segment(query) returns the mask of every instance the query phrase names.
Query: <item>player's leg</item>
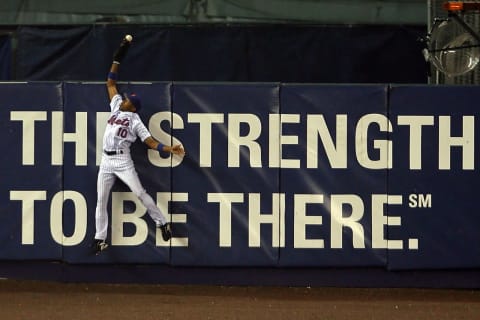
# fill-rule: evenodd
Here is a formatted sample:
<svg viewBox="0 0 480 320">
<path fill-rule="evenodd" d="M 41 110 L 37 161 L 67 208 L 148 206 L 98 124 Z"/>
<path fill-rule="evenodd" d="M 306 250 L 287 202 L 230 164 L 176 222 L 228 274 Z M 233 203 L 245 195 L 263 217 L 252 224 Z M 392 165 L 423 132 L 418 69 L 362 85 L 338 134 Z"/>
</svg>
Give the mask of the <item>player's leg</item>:
<svg viewBox="0 0 480 320">
<path fill-rule="evenodd" d="M 105 240 L 107 236 L 108 224 L 108 215 L 107 206 L 111 190 L 116 179 L 116 177 L 114 174 L 106 172 L 100 168 L 99 173 L 97 179 L 97 201 L 95 217 L 96 225 L 96 230 L 95 239 L 100 240 Z"/>
<path fill-rule="evenodd" d="M 167 222 L 165 217 L 157 206 L 152 198 L 146 191 L 140 181 L 136 170 L 132 169 L 119 172 L 117 172 L 117 175 L 130 189 L 141 201 L 143 205 L 147 208 L 147 211 L 152 219 L 156 224 L 157 226 L 165 224 Z"/>
<path fill-rule="evenodd" d="M 166 241 L 170 239 L 171 235 L 171 227 L 163 214 L 157 206 L 152 198 L 146 191 L 143 187 L 140 181 L 137 173 L 135 169 L 133 169 L 117 172 L 117 176 L 125 183 L 140 200 L 147 209 L 148 213 L 157 226 L 161 229 L 163 239 Z"/>
</svg>

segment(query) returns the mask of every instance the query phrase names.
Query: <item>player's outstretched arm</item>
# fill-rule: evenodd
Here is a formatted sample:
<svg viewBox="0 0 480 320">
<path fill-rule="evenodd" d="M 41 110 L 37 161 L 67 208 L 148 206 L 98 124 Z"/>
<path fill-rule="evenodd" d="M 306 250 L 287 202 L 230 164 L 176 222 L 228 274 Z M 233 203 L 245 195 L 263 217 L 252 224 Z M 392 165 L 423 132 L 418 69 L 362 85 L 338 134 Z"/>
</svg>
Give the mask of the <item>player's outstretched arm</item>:
<svg viewBox="0 0 480 320">
<path fill-rule="evenodd" d="M 132 35 L 126 35 L 122 41 L 119 47 L 114 54 L 112 63 L 107 79 L 107 83 L 106 83 L 110 101 L 118 92 L 116 85 L 116 83 L 118 76 L 118 72 L 119 66 L 126 54 L 130 46 L 132 39 Z"/>
<path fill-rule="evenodd" d="M 185 151 L 182 145 L 178 145 L 170 146 L 164 145 L 156 140 L 152 137 L 150 136 L 144 140 L 144 143 L 151 149 L 157 150 L 160 152 L 165 152 L 183 156 L 185 155 Z"/>
<path fill-rule="evenodd" d="M 118 70 L 119 64 L 118 64 L 114 62 L 111 66 L 107 79 L 107 84 L 106 82 L 107 89 L 109 96 L 110 101 L 118 92 L 116 85 L 117 78 L 118 74 Z"/>
</svg>

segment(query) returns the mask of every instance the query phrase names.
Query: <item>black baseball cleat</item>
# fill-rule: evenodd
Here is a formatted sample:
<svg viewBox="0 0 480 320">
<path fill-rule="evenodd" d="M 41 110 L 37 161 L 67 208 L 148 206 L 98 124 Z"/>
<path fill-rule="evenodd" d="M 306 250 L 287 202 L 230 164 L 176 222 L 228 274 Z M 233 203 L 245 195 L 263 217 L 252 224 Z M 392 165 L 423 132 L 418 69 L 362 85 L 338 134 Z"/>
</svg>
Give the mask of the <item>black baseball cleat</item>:
<svg viewBox="0 0 480 320">
<path fill-rule="evenodd" d="M 104 240 L 95 239 L 92 245 L 93 250 L 96 255 L 99 255 L 102 251 L 107 249 L 108 245 Z"/>
<path fill-rule="evenodd" d="M 163 225 L 159 226 L 159 227 L 161 231 L 163 240 L 166 241 L 170 240 L 172 236 L 171 229 L 171 223 L 166 223 Z"/>
</svg>

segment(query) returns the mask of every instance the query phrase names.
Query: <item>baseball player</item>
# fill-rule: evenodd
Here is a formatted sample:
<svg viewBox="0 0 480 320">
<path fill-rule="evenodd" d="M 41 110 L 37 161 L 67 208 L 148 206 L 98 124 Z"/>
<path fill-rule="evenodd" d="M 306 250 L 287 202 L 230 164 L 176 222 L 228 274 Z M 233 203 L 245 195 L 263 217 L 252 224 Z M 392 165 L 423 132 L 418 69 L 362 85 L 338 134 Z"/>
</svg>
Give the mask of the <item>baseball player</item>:
<svg viewBox="0 0 480 320">
<path fill-rule="evenodd" d="M 106 240 L 108 224 L 107 204 L 112 186 L 117 178 L 121 179 L 142 202 L 150 216 L 161 231 L 163 240 L 168 241 L 171 237 L 171 225 L 156 205 L 151 196 L 147 194 L 140 181 L 130 154 L 130 146 L 138 137 L 151 149 L 183 156 L 185 152 L 181 145 L 170 146 L 164 145 L 153 138 L 137 113 L 141 108 L 141 100 L 137 95 L 133 94 L 120 95 L 117 90 L 116 83 L 119 66 L 129 47 L 132 37 L 128 35 L 122 41 L 121 45 L 115 53 L 106 84 L 110 101 L 111 114 L 106 127 L 103 140 L 103 153 L 97 180 L 97 201 L 95 217 L 96 225 L 95 239 L 93 245 L 94 250 L 97 255 L 108 247 Z"/>
</svg>

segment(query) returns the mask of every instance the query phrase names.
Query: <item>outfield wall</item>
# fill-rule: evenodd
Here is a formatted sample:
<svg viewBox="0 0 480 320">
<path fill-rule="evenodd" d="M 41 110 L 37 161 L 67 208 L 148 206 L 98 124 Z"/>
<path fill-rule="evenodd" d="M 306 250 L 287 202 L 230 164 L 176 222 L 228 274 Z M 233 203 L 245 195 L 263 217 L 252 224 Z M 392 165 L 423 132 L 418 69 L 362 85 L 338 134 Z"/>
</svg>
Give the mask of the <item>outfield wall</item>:
<svg viewBox="0 0 480 320">
<path fill-rule="evenodd" d="M 154 137 L 166 144 L 182 143 L 187 153 L 186 158 L 168 157 L 149 150 L 138 141 L 132 148 L 137 170 L 146 189 L 174 225 L 174 238 L 165 244 L 139 201 L 121 182 L 114 187 L 109 205 L 110 212 L 109 249 L 99 256 L 93 255 L 89 247 L 95 230 L 96 177 L 102 150 L 101 141 L 108 115 L 108 97 L 104 84 L 71 82 L 1 83 L 1 129 L 8 138 L 2 140 L 2 182 L 0 186 L 0 260 L 8 265 L 54 261 L 74 267 L 86 266 L 155 265 L 171 268 L 274 268 L 284 270 L 303 268 L 363 270 L 370 267 L 387 273 L 400 271 L 477 270 L 480 266 L 480 215 L 475 202 L 479 188 L 476 139 L 476 96 L 480 91 L 477 87 L 283 84 L 271 83 L 119 83 L 120 91 L 136 91 L 143 99 L 142 118 Z"/>
</svg>

